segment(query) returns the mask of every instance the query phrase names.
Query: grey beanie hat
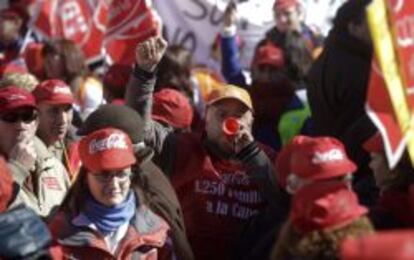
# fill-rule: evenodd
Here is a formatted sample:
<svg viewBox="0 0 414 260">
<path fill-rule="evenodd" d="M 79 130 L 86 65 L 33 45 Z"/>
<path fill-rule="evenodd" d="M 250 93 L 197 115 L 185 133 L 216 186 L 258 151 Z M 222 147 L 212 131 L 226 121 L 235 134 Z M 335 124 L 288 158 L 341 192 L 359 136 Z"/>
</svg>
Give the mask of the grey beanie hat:
<svg viewBox="0 0 414 260">
<path fill-rule="evenodd" d="M 83 124 L 78 130 L 77 134 L 82 136 L 103 128 L 110 127 L 116 128 L 121 130 L 127 133 L 131 139 L 131 141 L 135 144 L 142 142 L 144 139 L 144 123 L 142 118 L 136 111 L 129 107 L 122 105 L 109 104 L 100 106 L 99 108 L 89 115 Z"/>
</svg>

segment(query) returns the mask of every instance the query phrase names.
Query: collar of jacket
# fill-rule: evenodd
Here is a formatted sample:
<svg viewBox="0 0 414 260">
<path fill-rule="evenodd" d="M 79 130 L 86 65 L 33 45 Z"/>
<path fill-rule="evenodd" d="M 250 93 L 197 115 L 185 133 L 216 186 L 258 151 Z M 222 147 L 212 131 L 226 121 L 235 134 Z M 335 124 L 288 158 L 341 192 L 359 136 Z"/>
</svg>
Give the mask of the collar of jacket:
<svg viewBox="0 0 414 260">
<path fill-rule="evenodd" d="M 332 30 L 328 37 L 326 45 L 329 49 L 329 46 L 336 46 L 339 48 L 355 54 L 370 62 L 373 54 L 373 47 L 367 44 L 345 31 L 338 31 Z"/>
<path fill-rule="evenodd" d="M 134 148 L 134 154 L 136 158 L 140 165 L 141 164 L 147 162 L 152 159 L 152 158 L 154 155 L 154 151 L 151 147 L 147 146 L 144 143 L 144 145 L 140 147 L 137 149 Z"/>
<path fill-rule="evenodd" d="M 167 223 L 144 205 L 142 205 L 137 208 L 136 216 L 131 221 L 126 234 L 121 243 L 121 244 L 115 253 L 116 256 L 128 248 L 132 249 L 144 245 L 152 247 L 161 247 L 165 243 L 166 237 L 169 227 Z M 109 251 L 104 240 L 101 235 L 91 228 L 83 226 L 79 227 L 72 224 L 73 218 L 69 219 L 69 217 L 66 213 L 64 216 L 69 222 L 64 233 L 64 237 L 60 238 L 58 236 L 58 241 L 60 245 L 72 247 L 92 247 L 106 252 L 112 255 Z"/>
</svg>

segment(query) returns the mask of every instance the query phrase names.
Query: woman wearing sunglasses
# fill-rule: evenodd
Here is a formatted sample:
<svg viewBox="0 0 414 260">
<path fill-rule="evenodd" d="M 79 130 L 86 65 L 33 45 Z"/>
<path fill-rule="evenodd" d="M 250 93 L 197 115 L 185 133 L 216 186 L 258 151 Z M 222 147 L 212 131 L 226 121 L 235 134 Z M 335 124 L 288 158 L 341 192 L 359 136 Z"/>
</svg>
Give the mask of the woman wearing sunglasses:
<svg viewBox="0 0 414 260">
<path fill-rule="evenodd" d="M 144 197 L 135 183 L 131 168 L 136 162 L 131 141 L 126 133 L 114 128 L 103 128 L 88 135 L 81 140 L 79 146 L 79 151 L 83 166 L 72 189 L 59 212 L 49 225 L 56 243 L 60 245 L 65 255 L 69 255 L 77 259 L 172 259 L 172 250 L 166 243 L 169 230 L 168 224 L 145 205 Z"/>
<path fill-rule="evenodd" d="M 62 164 L 50 153 L 42 142 L 35 135 L 38 124 L 38 119 L 35 99 L 31 93 L 17 86 L 10 86 L 0 89 L 0 154 L 6 158 L 12 173 L 13 178 L 20 188 L 15 203 L 22 202 L 26 205 L 34 210 L 40 216 L 46 218 L 53 214 L 54 210 L 59 206 L 65 196 L 70 184 L 67 172 Z"/>
</svg>

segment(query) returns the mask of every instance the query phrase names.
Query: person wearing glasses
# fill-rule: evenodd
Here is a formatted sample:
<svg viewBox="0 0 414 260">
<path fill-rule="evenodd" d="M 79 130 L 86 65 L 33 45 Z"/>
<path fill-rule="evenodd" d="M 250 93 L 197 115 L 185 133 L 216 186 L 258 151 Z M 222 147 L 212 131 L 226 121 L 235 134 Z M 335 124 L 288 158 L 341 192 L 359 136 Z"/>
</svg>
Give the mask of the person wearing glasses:
<svg viewBox="0 0 414 260">
<path fill-rule="evenodd" d="M 6 158 L 14 180 L 19 187 L 16 200 L 11 204 L 14 205 L 21 202 L 31 208 L 41 217 L 46 218 L 52 214 L 61 203 L 66 194 L 70 184 L 68 174 L 63 166 L 47 149 L 40 139 L 35 136 L 38 124 L 38 112 L 36 106 L 35 99 L 31 93 L 17 86 L 10 86 L 0 89 L 0 154 Z"/>
<path fill-rule="evenodd" d="M 169 232 L 170 228 L 166 221 L 148 208 L 143 195 L 134 180 L 134 175 L 131 167 L 137 162 L 134 154 L 131 140 L 125 132 L 115 128 L 101 128 L 82 138 L 79 144 L 79 152 L 82 163 L 82 168 L 67 198 L 58 214 L 54 217 L 49 226 L 53 237 L 56 244 L 62 247 L 63 255 L 68 256 L 72 259 L 172 259 L 171 243 L 165 242 L 170 239 Z"/>
</svg>

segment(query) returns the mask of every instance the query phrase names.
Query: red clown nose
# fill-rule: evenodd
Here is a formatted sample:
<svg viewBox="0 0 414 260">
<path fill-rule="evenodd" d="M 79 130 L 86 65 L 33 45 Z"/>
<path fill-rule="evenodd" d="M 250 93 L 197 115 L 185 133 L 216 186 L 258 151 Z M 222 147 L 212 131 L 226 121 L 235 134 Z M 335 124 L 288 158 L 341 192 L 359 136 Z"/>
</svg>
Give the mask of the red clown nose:
<svg viewBox="0 0 414 260">
<path fill-rule="evenodd" d="M 236 135 L 240 128 L 240 124 L 238 120 L 237 119 L 233 117 L 230 117 L 224 120 L 222 128 L 224 133 L 229 136 L 233 136 Z"/>
</svg>

